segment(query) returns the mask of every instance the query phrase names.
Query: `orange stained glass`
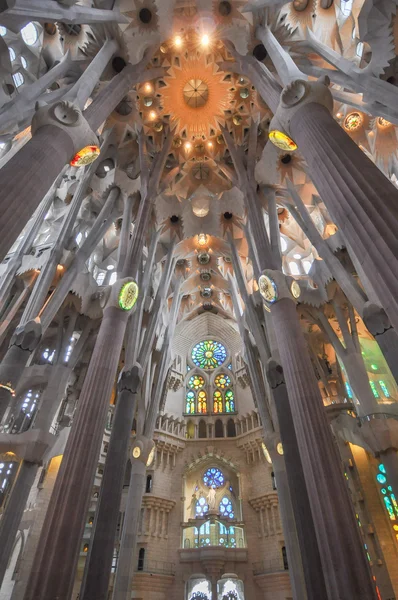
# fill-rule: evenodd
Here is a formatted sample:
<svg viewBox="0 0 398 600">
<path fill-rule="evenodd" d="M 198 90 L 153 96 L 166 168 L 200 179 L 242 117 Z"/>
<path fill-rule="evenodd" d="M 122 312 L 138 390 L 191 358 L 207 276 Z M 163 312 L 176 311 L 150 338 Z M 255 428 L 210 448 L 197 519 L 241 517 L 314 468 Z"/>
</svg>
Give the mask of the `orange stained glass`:
<svg viewBox="0 0 398 600">
<path fill-rule="evenodd" d="M 220 391 L 216 390 L 213 395 L 213 412 L 216 413 L 221 413 L 223 412 L 223 408 L 222 395 Z"/>
<path fill-rule="evenodd" d="M 198 408 L 197 412 L 200 413 L 207 413 L 207 399 L 206 392 L 202 390 L 202 391 L 199 392 L 198 397 Z"/>
</svg>

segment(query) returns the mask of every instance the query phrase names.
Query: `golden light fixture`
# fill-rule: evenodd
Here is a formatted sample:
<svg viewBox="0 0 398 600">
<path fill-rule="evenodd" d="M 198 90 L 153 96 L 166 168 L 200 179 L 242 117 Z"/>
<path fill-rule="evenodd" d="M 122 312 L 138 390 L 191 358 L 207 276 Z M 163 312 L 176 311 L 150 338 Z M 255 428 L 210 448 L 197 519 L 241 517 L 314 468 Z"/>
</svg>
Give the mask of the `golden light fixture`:
<svg viewBox="0 0 398 600">
<path fill-rule="evenodd" d="M 151 93 L 152 91 L 152 87 L 150 83 L 146 83 L 144 87 L 145 92 L 147 93 Z"/>
<path fill-rule="evenodd" d="M 203 34 L 201 38 L 201 45 L 205 47 L 207 47 L 208 46 L 210 42 L 210 38 L 208 34 Z"/>
<path fill-rule="evenodd" d="M 205 233 L 202 233 L 198 234 L 198 245 L 202 247 L 206 246 L 208 242 L 208 237 Z"/>
<path fill-rule="evenodd" d="M 181 36 L 177 35 L 176 37 L 175 35 L 174 41 L 174 45 L 177 47 L 181 47 L 182 45 L 182 40 Z"/>
<path fill-rule="evenodd" d="M 192 146 L 193 145 L 189 142 L 186 142 L 184 146 L 187 151 L 191 150 Z"/>
<path fill-rule="evenodd" d="M 156 112 L 154 111 L 150 111 L 149 116 L 149 117 L 151 120 L 155 120 L 157 116 Z"/>
<path fill-rule="evenodd" d="M 213 148 L 213 144 L 210 140 L 207 145 L 209 149 L 210 148 Z"/>
</svg>

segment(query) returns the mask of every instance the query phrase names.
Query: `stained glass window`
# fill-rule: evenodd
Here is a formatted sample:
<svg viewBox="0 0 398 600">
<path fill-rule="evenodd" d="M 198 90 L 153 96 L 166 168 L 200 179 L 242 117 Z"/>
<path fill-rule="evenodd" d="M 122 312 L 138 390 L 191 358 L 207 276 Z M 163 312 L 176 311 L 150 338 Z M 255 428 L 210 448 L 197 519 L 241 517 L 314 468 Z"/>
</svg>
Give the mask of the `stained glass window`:
<svg viewBox="0 0 398 600">
<path fill-rule="evenodd" d="M 231 380 L 229 376 L 224 374 L 219 374 L 215 379 L 215 385 L 221 389 L 225 389 L 231 385 Z"/>
<path fill-rule="evenodd" d="M 349 383 L 347 382 L 345 382 L 345 385 L 347 396 L 350 399 L 354 398 L 353 397 L 353 395 L 351 387 Z"/>
<path fill-rule="evenodd" d="M 207 399 L 206 392 L 202 390 L 198 393 L 197 412 L 201 414 L 206 413 L 207 413 Z"/>
<path fill-rule="evenodd" d="M 203 480 L 204 484 L 208 487 L 216 488 L 221 487 L 225 484 L 225 479 L 223 473 L 217 468 L 214 467 L 207 470 L 203 476 Z"/>
<path fill-rule="evenodd" d="M 227 355 L 226 349 L 221 343 L 210 340 L 206 340 L 198 343 L 192 350 L 192 360 L 196 366 L 205 369 L 214 369 L 221 365 L 225 362 Z"/>
<path fill-rule="evenodd" d="M 216 413 L 222 413 L 223 411 L 223 402 L 222 395 L 220 391 L 216 390 L 213 395 L 213 412 Z"/>
<path fill-rule="evenodd" d="M 207 512 L 208 512 L 209 508 L 205 498 L 201 496 L 196 503 L 195 514 L 196 512 L 196 517 L 204 517 Z"/>
<path fill-rule="evenodd" d="M 232 364 L 229 364 L 228 367 L 228 369 L 232 370 Z"/>
<path fill-rule="evenodd" d="M 369 381 L 371 389 L 375 398 L 380 398 L 380 396 L 377 389 L 375 384 L 373 380 Z"/>
<path fill-rule="evenodd" d="M 190 391 L 188 391 L 186 397 L 186 413 L 191 414 L 195 413 L 195 396 L 194 392 Z"/>
<path fill-rule="evenodd" d="M 235 518 L 235 517 L 231 500 L 227 497 L 223 497 L 219 505 L 219 511 L 222 517 L 233 519 Z"/>
<path fill-rule="evenodd" d="M 379 384 L 385 397 L 388 398 L 390 397 L 390 394 L 386 385 L 384 381 L 380 380 L 379 379 Z"/>
<path fill-rule="evenodd" d="M 379 464 L 378 472 L 376 476 L 376 480 L 381 486 L 380 490 L 383 500 L 386 509 L 389 516 L 390 520 L 396 522 L 398 519 L 398 503 L 392 487 L 389 483 L 385 467 L 383 464 Z M 398 541 L 398 529 L 397 525 L 393 525 L 394 535 Z"/>
<path fill-rule="evenodd" d="M 205 383 L 204 378 L 199 375 L 192 375 L 189 380 L 188 385 L 191 389 L 197 390 L 203 387 Z"/>
<path fill-rule="evenodd" d="M 234 397 L 232 390 L 228 389 L 225 393 L 225 411 L 226 413 L 235 412 Z"/>
</svg>

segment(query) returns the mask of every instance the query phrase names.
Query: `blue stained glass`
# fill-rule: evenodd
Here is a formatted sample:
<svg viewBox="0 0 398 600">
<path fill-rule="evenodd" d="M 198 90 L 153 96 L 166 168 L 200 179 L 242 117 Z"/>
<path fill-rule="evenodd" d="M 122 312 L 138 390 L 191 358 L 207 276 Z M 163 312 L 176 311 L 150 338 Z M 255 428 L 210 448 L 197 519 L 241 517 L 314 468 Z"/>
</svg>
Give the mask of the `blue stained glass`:
<svg viewBox="0 0 398 600">
<path fill-rule="evenodd" d="M 345 385 L 347 396 L 349 399 L 353 399 L 353 395 L 352 390 L 350 385 L 346 380 Z"/>
<path fill-rule="evenodd" d="M 196 503 L 195 512 L 197 517 L 204 517 L 204 515 L 208 512 L 209 508 L 205 498 L 201 497 Z"/>
<path fill-rule="evenodd" d="M 379 467 L 379 471 L 384 474 L 386 474 L 386 470 L 384 464 L 380 464 Z"/>
<path fill-rule="evenodd" d="M 392 504 L 389 497 L 388 496 L 384 496 L 383 499 L 391 520 L 396 520 L 396 518 Z"/>
<path fill-rule="evenodd" d="M 385 476 L 381 474 L 378 474 L 376 478 L 379 483 L 384 485 L 385 483 L 386 485 L 387 480 Z"/>
<path fill-rule="evenodd" d="M 390 394 L 386 385 L 384 381 L 383 380 L 379 380 L 379 384 L 385 397 L 388 398 L 390 397 Z"/>
<path fill-rule="evenodd" d="M 206 486 L 210 488 L 210 487 L 215 488 L 222 487 L 225 483 L 225 479 L 223 473 L 219 469 L 215 468 L 209 468 L 205 473 L 203 477 L 203 481 Z"/>
<path fill-rule="evenodd" d="M 233 508 L 231 500 L 227 497 L 223 497 L 220 503 L 219 507 L 219 511 L 221 515 L 221 516 L 226 517 L 232 519 L 234 518 L 234 515 Z"/>
</svg>

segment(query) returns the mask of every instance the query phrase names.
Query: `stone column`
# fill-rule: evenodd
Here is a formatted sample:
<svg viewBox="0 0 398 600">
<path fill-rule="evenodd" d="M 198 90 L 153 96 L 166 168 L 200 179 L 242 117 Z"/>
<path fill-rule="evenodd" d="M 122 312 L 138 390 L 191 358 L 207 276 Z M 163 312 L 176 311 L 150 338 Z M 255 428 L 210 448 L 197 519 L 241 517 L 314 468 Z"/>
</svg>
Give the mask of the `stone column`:
<svg viewBox="0 0 398 600">
<path fill-rule="evenodd" d="M 12 507 L 8 504 L 0 522 L 0 589 L 6 571 L 9 560 L 13 550 L 16 535 L 26 504 L 29 494 L 37 473 L 39 464 L 23 460 L 18 471 L 17 477 L 12 489 L 11 496 L 8 500 L 12 502 Z"/>
<path fill-rule="evenodd" d="M 278 454 L 274 448 L 270 448 L 270 453 L 272 460 L 272 465 L 277 485 L 278 498 L 283 531 L 290 570 L 290 574 L 292 590 L 294 600 L 307 600 L 307 595 L 302 562 L 300 554 L 300 549 L 291 499 L 288 480 L 285 463 L 282 456 Z M 277 532 L 274 512 L 271 505 L 270 510 L 273 530 L 276 535 Z"/>
<path fill-rule="evenodd" d="M 344 130 L 332 117 L 333 101 L 331 94 L 325 84 L 329 83 L 328 78 L 318 82 L 294 81 L 282 90 L 280 105 L 270 125 L 270 130 L 281 130 L 291 136 L 306 161 L 309 174 L 327 208 L 355 254 L 369 280 L 375 283 L 383 306 L 394 328 L 398 330 L 398 241 L 396 233 L 398 228 L 398 190 L 360 149 Z"/>
<path fill-rule="evenodd" d="M 0 366 L 0 422 L 3 417 L 12 398 L 17 383 L 26 364 L 27 359 L 40 342 L 41 336 L 41 326 L 39 322 L 35 320 L 27 323 L 23 326 L 17 327 L 11 339 L 9 347 L 5 356 Z"/>
<path fill-rule="evenodd" d="M 308 600 L 318 600 L 327 596 L 318 546 L 309 500 L 292 417 L 289 402 L 286 385 L 284 380 L 282 367 L 275 361 L 271 359 L 267 365 L 267 375 L 272 391 L 277 414 L 280 434 L 284 452 L 285 465 L 291 501 L 300 549 Z M 278 487 L 279 493 L 279 483 L 277 479 Z"/>
<path fill-rule="evenodd" d="M 297 315 L 295 303 L 291 291 L 292 279 L 276 271 L 266 270 L 259 279 L 259 289 L 270 309 L 284 373 L 295 430 L 320 553 L 327 592 L 329 600 L 350 600 L 357 598 L 363 600 L 376 600 L 375 591 L 369 568 L 337 452 L 314 373 L 309 353 Z"/>
<path fill-rule="evenodd" d="M 142 378 L 142 372 L 140 367 L 136 366 L 129 371 L 123 371 L 120 377 L 118 385 L 118 395 L 106 461 L 90 544 L 85 569 L 80 595 L 81 600 L 108 600 L 108 588 L 115 542 L 127 455 L 127 451 L 137 403 L 137 396 Z"/>
<path fill-rule="evenodd" d="M 58 102 L 50 107 L 46 106 L 37 110 L 32 121 L 32 139 L 1 169 L 0 176 L 0 260 L 2 260 L 34 212 L 63 167 L 73 159 L 74 155 L 84 147 L 91 145 L 98 146 L 98 140 L 78 107 L 66 102 Z"/>
<path fill-rule="evenodd" d="M 135 564 L 134 560 L 142 498 L 145 489 L 146 469 L 146 463 L 139 459 L 132 458 L 132 467 L 129 490 L 127 499 L 123 530 L 120 546 L 124 551 L 120 551 L 114 586 L 113 600 L 129 600 L 131 597 L 131 584 L 135 568 Z"/>
<path fill-rule="evenodd" d="M 123 286 L 132 280 L 117 281 L 110 291 L 108 301 L 80 396 L 77 410 L 65 450 L 57 479 L 43 526 L 24 600 L 69 600 L 72 592 L 80 545 L 86 517 L 110 399 L 123 342 L 129 311 L 119 308 L 119 295 Z"/>
</svg>

